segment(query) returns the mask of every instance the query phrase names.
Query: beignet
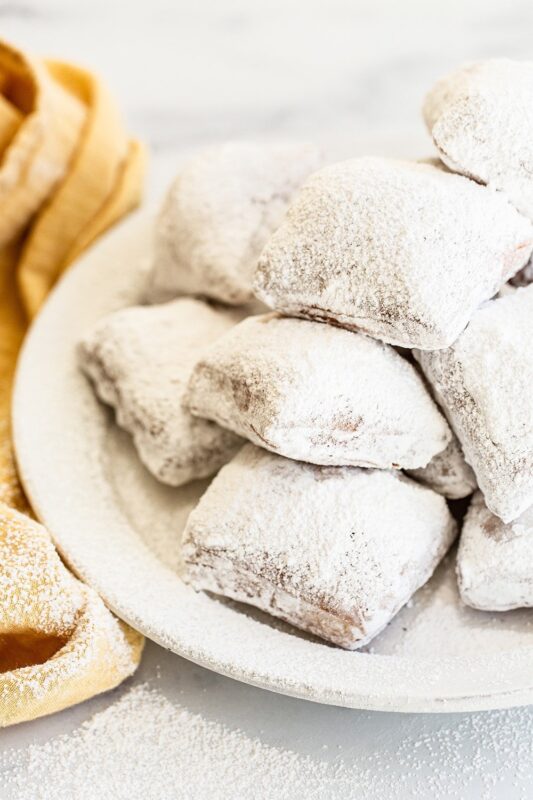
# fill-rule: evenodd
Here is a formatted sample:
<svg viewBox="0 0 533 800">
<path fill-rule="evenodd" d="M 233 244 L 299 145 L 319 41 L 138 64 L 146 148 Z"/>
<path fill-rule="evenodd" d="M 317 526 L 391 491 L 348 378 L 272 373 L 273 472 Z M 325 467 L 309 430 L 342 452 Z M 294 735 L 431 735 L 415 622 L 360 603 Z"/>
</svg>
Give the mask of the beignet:
<svg viewBox="0 0 533 800">
<path fill-rule="evenodd" d="M 292 196 L 307 176 L 322 164 L 322 155 L 315 146 L 304 144 L 262 144 L 250 142 L 231 142 L 204 150 L 187 162 L 170 188 L 157 222 L 155 238 L 155 254 L 148 290 L 148 299 L 153 302 L 172 299 L 181 294 L 193 294 L 211 297 L 229 304 L 245 304 L 253 299 L 251 283 L 257 259 L 268 237 L 282 221 Z"/>
<path fill-rule="evenodd" d="M 504 59 L 491 59 L 466 65 L 437 82 L 425 99 L 423 110 L 425 121 L 443 162 L 452 170 L 472 178 L 506 194 L 518 210 L 533 219 L 533 62 Z"/>
<path fill-rule="evenodd" d="M 189 517 L 183 540 L 183 578 L 196 589 L 214 592 L 252 605 L 339 646 L 352 650 L 365 644 L 378 634 L 432 573 L 454 539 L 456 527 L 443 498 L 397 472 L 313 466 L 282 458 L 248 444 L 221 470 Z"/>
<path fill-rule="evenodd" d="M 393 344 L 430 350 L 448 347 L 457 338 L 478 306 L 492 295 L 528 261 L 533 245 L 533 226 L 501 195 L 466 178 L 427 164 L 380 158 L 358 158 L 325 167 L 310 177 L 297 195 L 280 227 L 271 237 L 261 255 L 254 280 L 256 294 L 267 306 L 292 316 L 300 316 L 359 330 Z"/>
<path fill-rule="evenodd" d="M 473 469 L 489 510 L 508 523 L 533 504 L 533 350 L 531 345 L 533 334 L 533 285 L 526 288 L 517 289 L 503 297 L 486 303 L 473 316 L 468 326 L 452 347 L 440 351 L 415 353 L 462 446 L 466 459 Z"/>
<path fill-rule="evenodd" d="M 457 557 L 457 572 L 459 588 L 462 599 L 468 605 L 481 610 L 504 611 L 516 608 L 533 606 L 533 506 L 526 510 L 515 520 L 506 524 L 487 509 L 481 491 L 474 495 L 464 522 Z"/>
<path fill-rule="evenodd" d="M 114 408 L 118 424 L 131 434 L 141 460 L 157 479 L 167 484 L 178 486 L 194 479 L 211 475 L 230 459 L 242 444 L 242 439 L 213 423 L 193 417 L 183 404 L 183 396 L 194 364 L 205 348 L 242 318 L 240 312 L 216 309 L 201 301 L 183 298 L 160 306 L 126 308 L 111 314 L 98 322 L 87 334 L 78 347 L 80 368 L 89 376 L 100 399 Z"/>
<path fill-rule="evenodd" d="M 424 466 L 450 442 L 451 431 L 429 394 L 416 369 L 389 346 L 364 335 L 309 321 L 281 317 L 275 313 L 247 318 L 207 349 L 194 367 L 185 401 L 193 414 L 210 419 L 268 450 L 295 459 L 322 465 L 413 468 Z"/>
</svg>

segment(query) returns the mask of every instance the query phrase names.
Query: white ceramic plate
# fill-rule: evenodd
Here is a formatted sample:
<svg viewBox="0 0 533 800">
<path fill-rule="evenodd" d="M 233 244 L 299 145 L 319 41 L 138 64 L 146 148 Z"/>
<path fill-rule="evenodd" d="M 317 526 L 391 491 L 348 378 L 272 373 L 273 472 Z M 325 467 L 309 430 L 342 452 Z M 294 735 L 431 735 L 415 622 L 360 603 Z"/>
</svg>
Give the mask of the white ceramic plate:
<svg viewBox="0 0 533 800">
<path fill-rule="evenodd" d="M 98 244 L 69 272 L 54 291 L 27 338 L 19 365 L 14 402 L 14 432 L 17 457 L 23 483 L 38 515 L 50 531 L 61 554 L 78 575 L 95 588 L 113 611 L 147 636 L 179 654 L 215 671 L 260 687 L 319 702 L 359 708 L 404 711 L 459 711 L 511 706 L 533 702 L 533 614 L 527 610 L 493 615 L 464 608 L 458 599 L 453 570 L 453 556 L 365 652 L 346 652 L 309 638 L 250 609 L 193 592 L 176 575 L 181 532 L 187 515 L 205 486 L 205 482 L 175 490 L 158 484 L 140 465 L 127 435 L 116 429 L 110 411 L 97 402 L 88 383 L 76 367 L 75 344 L 92 322 L 113 310 L 137 303 L 141 298 L 151 237 L 151 218 L 137 214 Z"/>
</svg>

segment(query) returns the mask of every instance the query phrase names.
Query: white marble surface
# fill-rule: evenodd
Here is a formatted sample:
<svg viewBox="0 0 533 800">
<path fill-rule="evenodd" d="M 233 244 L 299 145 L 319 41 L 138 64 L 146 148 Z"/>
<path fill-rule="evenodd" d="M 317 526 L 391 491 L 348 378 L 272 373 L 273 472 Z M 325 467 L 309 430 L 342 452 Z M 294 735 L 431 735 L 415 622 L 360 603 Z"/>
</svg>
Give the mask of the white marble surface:
<svg viewBox="0 0 533 800">
<path fill-rule="evenodd" d="M 153 186 L 168 180 L 180 153 L 216 140 L 246 136 L 290 136 L 312 138 L 334 144 L 338 153 L 351 154 L 355 148 L 378 154 L 393 139 L 397 140 L 397 153 L 416 156 L 430 152 L 430 144 L 421 123 L 419 109 L 422 96 L 435 78 L 465 60 L 501 55 L 530 56 L 533 5 L 525 0 L 334 0 L 11 0 L 0 3 L 1 35 L 37 52 L 78 61 L 101 72 L 120 99 L 131 129 L 150 143 L 153 159 Z"/>
<path fill-rule="evenodd" d="M 530 57 L 533 4 L 518 0 L 403 0 L 269 0 L 15 0 L 0 3 L 2 36 L 36 52 L 77 61 L 102 72 L 121 101 L 131 130 L 148 142 L 152 155 L 148 202 L 156 202 L 183 155 L 197 146 L 234 136 L 295 137 L 319 140 L 340 155 L 366 152 L 418 156 L 432 152 L 419 117 L 421 97 L 436 77 L 462 61 L 495 55 Z M 135 682 L 148 680 L 174 701 L 234 729 L 295 752 L 332 760 L 340 755 L 355 773 L 352 798 L 526 798 L 533 794 L 533 712 L 529 709 L 473 715 L 437 716 L 391 715 L 326 708 L 275 696 L 206 672 L 150 644 Z M 0 750 L 25 746 L 71 730 L 128 688 L 124 688 L 52 717 L 1 732 Z M 181 787 L 175 797 L 204 798 L 200 787 Z M 23 795 L 1 784 L 0 797 L 23 800 Z M 209 767 L 209 752 L 204 753 L 206 771 Z"/>
</svg>

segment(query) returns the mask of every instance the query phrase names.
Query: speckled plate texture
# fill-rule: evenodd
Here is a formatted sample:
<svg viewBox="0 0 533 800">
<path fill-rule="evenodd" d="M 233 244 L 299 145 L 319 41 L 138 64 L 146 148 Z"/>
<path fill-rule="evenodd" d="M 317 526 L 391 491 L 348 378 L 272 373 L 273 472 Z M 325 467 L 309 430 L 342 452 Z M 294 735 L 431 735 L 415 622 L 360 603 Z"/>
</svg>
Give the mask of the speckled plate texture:
<svg viewBox="0 0 533 800">
<path fill-rule="evenodd" d="M 175 490 L 157 483 L 138 462 L 128 436 L 115 426 L 111 412 L 97 401 L 89 384 L 76 366 L 75 343 L 93 322 L 109 312 L 141 301 L 150 257 L 152 216 L 142 213 L 132 217 L 94 247 L 59 283 L 28 335 L 19 364 L 14 400 L 14 429 L 16 452 L 22 481 L 37 514 L 50 531 L 62 556 L 80 577 L 95 588 L 114 612 L 157 643 L 203 666 L 252 685 L 317 702 L 357 708 L 410 712 L 462 711 L 508 707 L 533 702 L 533 614 L 526 610 L 499 614 L 474 611 L 460 604 L 455 581 L 453 551 L 431 580 L 365 650 L 349 653 L 308 637 L 254 610 L 196 592 L 183 584 L 177 575 L 180 539 L 187 516 L 207 484 L 204 480 Z"/>
</svg>

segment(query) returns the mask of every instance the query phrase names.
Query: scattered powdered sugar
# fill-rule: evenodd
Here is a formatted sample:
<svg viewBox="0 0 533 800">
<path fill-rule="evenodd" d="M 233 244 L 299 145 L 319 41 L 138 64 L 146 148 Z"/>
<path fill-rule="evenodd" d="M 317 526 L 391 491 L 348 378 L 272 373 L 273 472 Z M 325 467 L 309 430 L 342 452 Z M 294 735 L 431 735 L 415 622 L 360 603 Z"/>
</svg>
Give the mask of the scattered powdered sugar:
<svg viewBox="0 0 533 800">
<path fill-rule="evenodd" d="M 134 687 L 111 706 L 91 718 L 74 732 L 22 750 L 6 751 L 0 758 L 2 796 L 10 800 L 200 800 L 312 800 L 374 800 L 445 799 L 471 797 L 489 800 L 504 779 L 507 795 L 526 800 L 533 775 L 533 714 L 529 708 L 464 715 L 444 715 L 437 726 L 433 717 L 390 716 L 387 737 L 374 715 L 315 708 L 311 718 L 323 728 L 314 735 L 323 748 L 300 752 L 297 744 L 288 748 L 265 741 L 268 737 L 254 735 L 216 720 L 210 720 L 166 699 L 158 690 L 143 684 Z M 308 726 L 299 714 L 291 728 L 304 736 Z M 343 735 L 331 734 L 333 713 Z"/>
<path fill-rule="evenodd" d="M 430 350 L 451 346 L 479 305 L 490 297 L 529 260 L 533 243 L 533 228 L 529 220 L 518 213 L 502 194 L 430 164 L 379 158 L 358 158 L 327 166 L 308 178 L 290 207 L 283 223 L 270 239 L 260 257 L 254 280 L 256 295 L 270 307 L 293 316 L 301 316 L 353 328 L 393 344 Z"/>
<path fill-rule="evenodd" d="M 471 177 L 505 193 L 519 210 L 528 216 L 533 218 L 533 62 L 504 59 L 493 59 L 464 66 L 437 82 L 426 98 L 423 111 L 426 124 L 444 163 L 452 170 Z"/>
<path fill-rule="evenodd" d="M 375 467 L 384 469 L 424 467 L 451 439 L 449 427 L 430 396 L 417 370 L 391 347 L 361 334 L 306 320 L 283 318 L 275 313 L 247 318 L 205 350 L 192 372 L 185 401 L 193 414 L 213 420 L 262 447 L 289 458 L 322 465 Z"/>
<path fill-rule="evenodd" d="M 10 753 L 2 759 L 10 769 L 4 777 L 6 785 L 14 785 L 13 796 L 20 800 L 108 800 L 136 800 L 182 798 L 218 800 L 289 798 L 315 797 L 324 787 L 335 792 L 348 789 L 351 778 L 343 768 L 330 768 L 327 763 L 300 756 L 293 752 L 265 745 L 239 731 L 233 731 L 172 704 L 156 691 L 142 684 L 133 688 L 114 705 L 97 714 L 70 736 L 62 736 L 43 745 L 29 747 L 27 753 Z"/>
</svg>

